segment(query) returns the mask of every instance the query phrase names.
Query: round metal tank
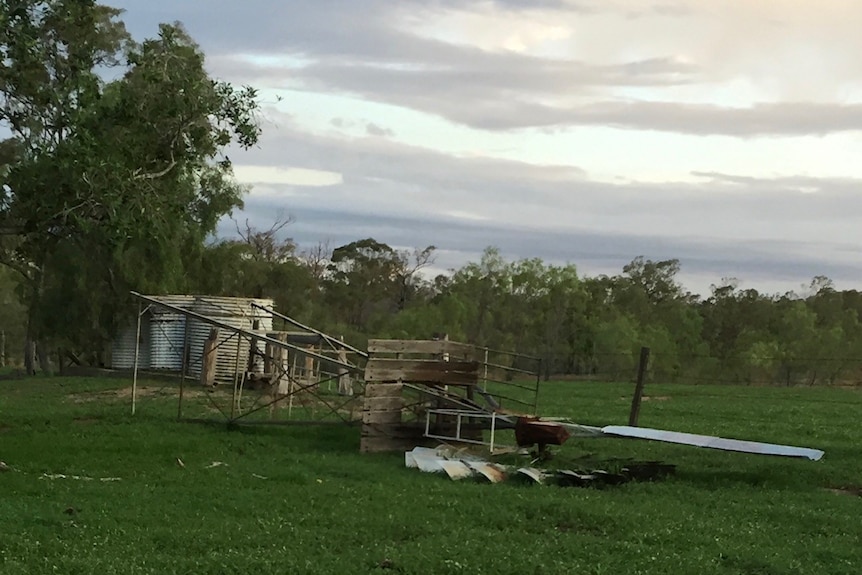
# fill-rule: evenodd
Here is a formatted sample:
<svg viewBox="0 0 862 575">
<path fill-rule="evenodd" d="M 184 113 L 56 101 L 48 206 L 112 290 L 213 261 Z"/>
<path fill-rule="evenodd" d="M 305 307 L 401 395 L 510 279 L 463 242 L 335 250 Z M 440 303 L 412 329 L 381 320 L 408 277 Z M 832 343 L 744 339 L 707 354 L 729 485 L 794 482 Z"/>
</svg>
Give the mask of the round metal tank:
<svg viewBox="0 0 862 575">
<path fill-rule="evenodd" d="M 150 308 L 150 328 L 149 363 L 151 369 L 161 369 L 175 371 L 182 371 L 186 331 L 186 317 L 169 309 L 153 304 Z M 166 304 L 186 309 L 190 308 L 195 300 L 195 296 L 187 295 L 161 295 L 157 298 Z"/>
<path fill-rule="evenodd" d="M 113 369 L 133 369 L 135 357 L 135 343 L 136 325 L 131 325 L 120 330 L 112 342 L 111 351 L 111 365 Z M 139 369 L 148 369 L 150 365 L 149 356 L 150 352 L 149 337 L 150 324 L 148 315 L 145 314 L 141 319 L 141 332 L 138 362 Z"/>
<path fill-rule="evenodd" d="M 270 299 L 198 296 L 191 308 L 193 311 L 233 327 L 255 332 L 263 335 L 272 330 L 273 320 L 272 315 L 252 306 L 255 304 L 273 309 L 275 303 Z M 250 351 L 250 342 L 248 338 L 225 328 L 218 328 L 219 334 L 216 351 L 215 376 L 216 383 L 233 383 L 237 373 L 246 372 Z M 191 318 L 189 334 L 189 373 L 200 376 L 204 343 L 214 326 L 195 318 Z M 256 372 L 263 372 L 263 358 L 256 355 L 252 368 Z M 265 342 L 257 342 L 257 348 L 261 355 L 265 350 Z M 255 321 L 258 327 L 255 331 Z"/>
<path fill-rule="evenodd" d="M 177 371 L 182 369 L 184 350 L 185 324 L 185 316 L 178 314 L 170 314 L 162 313 L 153 315 L 150 321 L 150 368 Z"/>
</svg>

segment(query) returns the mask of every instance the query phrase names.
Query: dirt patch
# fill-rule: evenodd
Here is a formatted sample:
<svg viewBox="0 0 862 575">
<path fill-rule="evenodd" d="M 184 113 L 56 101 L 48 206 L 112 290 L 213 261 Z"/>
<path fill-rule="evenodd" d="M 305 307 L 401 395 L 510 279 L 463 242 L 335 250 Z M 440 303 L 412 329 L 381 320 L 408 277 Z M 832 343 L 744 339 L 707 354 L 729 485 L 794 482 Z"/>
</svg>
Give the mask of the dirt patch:
<svg viewBox="0 0 862 575">
<path fill-rule="evenodd" d="M 862 486 L 840 486 L 838 487 L 831 487 L 823 488 L 827 491 L 834 494 L 839 495 L 858 497 L 862 497 Z"/>
<path fill-rule="evenodd" d="M 85 403 L 109 400 L 130 400 L 132 395 L 132 386 L 122 388 L 90 393 L 76 393 L 68 395 L 67 399 L 75 403 Z M 136 394 L 138 399 L 157 396 L 164 397 L 177 397 L 179 393 L 178 387 L 168 386 L 138 386 Z M 205 389 L 190 389 L 186 388 L 183 395 L 187 398 L 192 398 L 204 396 L 209 392 Z"/>
<path fill-rule="evenodd" d="M 10 432 L 13 430 L 13 427 L 7 424 L 0 424 L 0 434 Z"/>
<path fill-rule="evenodd" d="M 123 388 L 90 393 L 77 393 L 68 395 L 68 399 L 76 403 L 85 403 L 110 399 L 124 399 L 131 398 L 132 392 L 132 386 Z M 139 386 L 137 389 L 137 398 L 146 397 L 156 395 L 172 395 L 176 392 L 169 388 L 164 388 L 153 386 Z"/>
</svg>

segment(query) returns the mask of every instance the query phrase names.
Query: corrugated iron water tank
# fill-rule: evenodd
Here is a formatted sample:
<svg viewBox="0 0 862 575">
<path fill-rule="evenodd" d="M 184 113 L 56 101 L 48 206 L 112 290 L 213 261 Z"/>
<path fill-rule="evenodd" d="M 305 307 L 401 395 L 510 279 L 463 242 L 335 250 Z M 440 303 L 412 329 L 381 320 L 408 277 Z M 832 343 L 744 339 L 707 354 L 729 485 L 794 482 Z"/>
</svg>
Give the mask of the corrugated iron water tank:
<svg viewBox="0 0 862 575">
<path fill-rule="evenodd" d="M 136 325 L 130 325 L 120 330 L 115 338 L 112 342 L 111 351 L 111 364 L 113 369 L 133 369 L 134 365 L 136 344 L 135 346 Z M 139 369 L 148 369 L 150 364 L 149 355 L 150 350 L 149 339 L 149 316 L 146 314 L 142 317 L 138 364 Z"/>
<path fill-rule="evenodd" d="M 273 330 L 273 315 L 255 307 L 254 304 L 273 309 L 275 303 L 270 299 L 198 296 L 192 305 L 191 310 L 225 324 L 264 335 Z M 217 383 L 233 383 L 237 374 L 246 370 L 250 353 L 250 340 L 245 336 L 239 336 L 231 330 L 220 328 L 216 350 L 215 379 Z M 189 347 L 189 373 L 200 376 L 204 344 L 214 326 L 191 317 Z M 265 350 L 265 343 L 259 341 L 252 371 L 263 372 L 262 354 Z"/>
<path fill-rule="evenodd" d="M 178 371 L 182 370 L 185 342 L 186 316 L 154 304 L 150 309 L 149 332 L 150 336 L 149 357 L 150 369 Z M 157 297 L 165 303 L 177 307 L 188 308 L 194 300 L 194 296 L 184 295 L 166 295 Z"/>
</svg>

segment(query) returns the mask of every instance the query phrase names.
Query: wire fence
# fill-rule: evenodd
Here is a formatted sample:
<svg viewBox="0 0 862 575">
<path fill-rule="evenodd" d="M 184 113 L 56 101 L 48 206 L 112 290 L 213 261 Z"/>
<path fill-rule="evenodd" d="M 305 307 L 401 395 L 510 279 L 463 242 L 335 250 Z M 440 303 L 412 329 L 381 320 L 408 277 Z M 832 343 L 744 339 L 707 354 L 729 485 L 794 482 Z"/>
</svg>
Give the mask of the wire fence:
<svg viewBox="0 0 862 575">
<path fill-rule="evenodd" d="M 647 369 L 647 380 L 652 382 L 700 385 L 811 386 L 834 385 L 849 386 L 862 385 L 862 357 L 822 357 L 736 356 L 718 357 L 700 354 L 677 355 L 651 352 Z M 593 354 L 586 356 L 572 356 L 550 355 L 543 358 L 542 374 L 544 380 L 575 380 L 617 382 L 634 382 L 638 373 L 639 353 L 622 353 L 618 354 Z"/>
</svg>

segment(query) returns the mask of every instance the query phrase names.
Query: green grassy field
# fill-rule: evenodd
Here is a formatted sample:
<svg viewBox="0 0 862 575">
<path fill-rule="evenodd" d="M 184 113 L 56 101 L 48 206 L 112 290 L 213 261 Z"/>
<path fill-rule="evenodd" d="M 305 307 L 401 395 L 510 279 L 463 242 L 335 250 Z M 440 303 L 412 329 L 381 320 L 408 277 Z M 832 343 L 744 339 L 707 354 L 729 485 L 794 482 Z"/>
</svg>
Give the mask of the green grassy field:
<svg viewBox="0 0 862 575">
<path fill-rule="evenodd" d="M 357 427 L 253 427 L 237 429 L 175 422 L 176 404 L 172 386 L 141 398 L 137 415 L 129 416 L 128 380 L 54 378 L 0 382 L 0 459 L 14 470 L 0 473 L 0 574 L 30 573 L 490 573 L 857 574 L 862 572 L 862 498 L 838 491 L 862 485 L 862 449 L 858 437 L 862 392 L 850 389 L 798 389 L 649 385 L 640 425 L 821 448 L 827 456 L 819 462 L 764 457 L 637 441 L 572 440 L 555 452 L 559 462 L 585 455 L 657 459 L 678 465 L 676 476 L 656 483 L 632 483 L 604 490 L 453 481 L 403 468 L 403 454 L 360 455 Z M 625 424 L 631 385 L 551 382 L 542 386 L 539 403 L 542 415 L 567 416 L 585 424 Z"/>
</svg>

